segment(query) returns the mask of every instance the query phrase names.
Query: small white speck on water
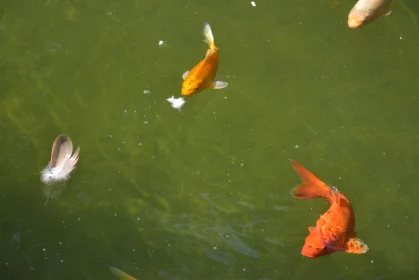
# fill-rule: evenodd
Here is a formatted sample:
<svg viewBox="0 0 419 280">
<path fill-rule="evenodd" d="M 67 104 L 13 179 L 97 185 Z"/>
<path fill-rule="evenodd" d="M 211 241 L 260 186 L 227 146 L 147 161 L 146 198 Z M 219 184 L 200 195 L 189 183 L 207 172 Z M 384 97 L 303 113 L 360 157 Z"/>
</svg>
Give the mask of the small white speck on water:
<svg viewBox="0 0 419 280">
<path fill-rule="evenodd" d="M 139 144 L 138 142 L 138 146 L 142 146 L 142 145 L 141 141 Z"/>
<path fill-rule="evenodd" d="M 371 260 L 371 264 L 372 263 L 375 261 Z"/>
<path fill-rule="evenodd" d="M 126 113 L 129 111 L 125 110 L 123 111 Z"/>
<path fill-rule="evenodd" d="M 44 247 L 43 249 L 44 253 L 46 250 Z"/>
<path fill-rule="evenodd" d="M 63 243 L 59 242 L 60 245 L 63 245 L 61 244 Z"/>
<path fill-rule="evenodd" d="M 243 268 L 243 271 L 246 271 L 246 268 Z"/>
<path fill-rule="evenodd" d="M 140 221 L 141 220 L 140 217 L 137 217 L 137 220 Z"/>
<path fill-rule="evenodd" d="M 253 1 L 251 1 L 251 4 L 254 8 L 256 5 L 257 4 Z"/>
<path fill-rule="evenodd" d="M 159 46 L 159 48 L 164 47 L 168 47 L 167 42 L 162 40 L 159 40 L 158 44 Z"/>
<path fill-rule="evenodd" d="M 109 137 L 112 138 L 112 135 L 110 133 Z"/>
<path fill-rule="evenodd" d="M 65 261 L 61 260 L 61 264 L 62 263 Z"/>
<path fill-rule="evenodd" d="M 299 145 L 295 145 L 295 148 L 299 148 Z"/>
<path fill-rule="evenodd" d="M 217 250 L 217 247 L 215 246 L 212 248 L 215 250 Z"/>
<path fill-rule="evenodd" d="M 143 90 L 143 93 L 146 94 L 152 93 L 150 92 L 152 91 L 145 89 L 147 90 Z"/>
<path fill-rule="evenodd" d="M 117 215 L 118 214 L 114 214 L 115 218 Z"/>
<path fill-rule="evenodd" d="M 143 121 L 143 123 L 148 124 L 148 121 Z"/>
<path fill-rule="evenodd" d="M 398 37 L 400 38 L 401 41 L 402 39 L 402 37 Z"/>
<path fill-rule="evenodd" d="M 185 103 L 185 100 L 181 97 L 177 98 L 173 98 L 175 97 L 173 96 L 166 99 L 170 104 L 171 102 L 171 106 L 176 109 L 180 109 Z"/>
</svg>

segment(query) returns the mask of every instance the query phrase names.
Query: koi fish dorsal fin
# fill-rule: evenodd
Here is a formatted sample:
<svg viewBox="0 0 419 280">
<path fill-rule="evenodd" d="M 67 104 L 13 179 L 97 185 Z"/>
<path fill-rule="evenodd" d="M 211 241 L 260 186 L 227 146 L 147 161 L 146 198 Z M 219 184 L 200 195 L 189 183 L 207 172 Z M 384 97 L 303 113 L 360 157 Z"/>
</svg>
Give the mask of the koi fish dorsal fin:
<svg viewBox="0 0 419 280">
<path fill-rule="evenodd" d="M 345 245 L 345 251 L 346 253 L 357 254 L 361 254 L 366 253 L 369 249 L 367 245 L 360 239 L 353 237 L 349 239 Z"/>
<path fill-rule="evenodd" d="M 326 198 L 331 204 L 334 202 L 334 198 L 331 193 L 331 189 L 324 182 L 319 179 L 309 171 L 295 161 L 291 160 L 291 163 L 297 172 L 301 176 L 302 183 L 291 190 L 291 195 L 297 198 L 305 199 L 316 198 Z"/>
</svg>

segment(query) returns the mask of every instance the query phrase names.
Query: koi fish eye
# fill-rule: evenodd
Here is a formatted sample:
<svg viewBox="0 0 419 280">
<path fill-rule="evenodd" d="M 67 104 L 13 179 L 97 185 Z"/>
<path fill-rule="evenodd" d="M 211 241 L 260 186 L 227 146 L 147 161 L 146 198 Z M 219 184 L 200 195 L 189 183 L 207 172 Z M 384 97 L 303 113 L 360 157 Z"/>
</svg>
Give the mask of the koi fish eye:
<svg viewBox="0 0 419 280">
<path fill-rule="evenodd" d="M 316 247 L 315 249 L 318 251 L 321 249 Z M 308 245 L 309 248 L 314 248 L 310 245 Z"/>
</svg>

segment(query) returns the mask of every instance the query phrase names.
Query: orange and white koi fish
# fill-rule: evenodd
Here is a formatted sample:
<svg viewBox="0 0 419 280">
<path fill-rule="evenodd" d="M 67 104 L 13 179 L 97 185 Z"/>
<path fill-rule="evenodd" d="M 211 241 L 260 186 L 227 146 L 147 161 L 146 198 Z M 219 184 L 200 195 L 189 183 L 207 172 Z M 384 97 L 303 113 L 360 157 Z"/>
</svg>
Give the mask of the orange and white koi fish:
<svg viewBox="0 0 419 280">
<path fill-rule="evenodd" d="M 372 22 L 379 17 L 388 15 L 391 13 L 390 6 L 394 0 L 359 0 L 355 5 L 350 12 L 348 16 L 348 26 L 353 29 L 362 27 Z"/>
<path fill-rule="evenodd" d="M 123 280 L 135 280 L 137 279 L 133 277 L 124 272 L 119 269 L 114 267 L 110 267 L 111 272 L 120 279 Z"/>
<path fill-rule="evenodd" d="M 221 81 L 214 81 L 218 69 L 219 55 L 219 50 L 216 46 L 214 42 L 214 37 L 209 24 L 205 22 L 203 31 L 205 39 L 209 46 L 209 49 L 207 50 L 206 57 L 199 63 L 190 71 L 188 71 L 183 74 L 182 93 L 183 96 L 191 96 L 202 91 L 207 88 L 216 89 L 221 89 L 227 87 L 228 83 Z"/>
<path fill-rule="evenodd" d="M 291 192 L 294 197 L 302 199 L 319 198 L 325 198 L 330 203 L 330 208 L 318 219 L 315 227 L 309 227 L 309 234 L 305 240 L 301 254 L 311 258 L 315 258 L 333 253 L 337 251 L 342 251 L 353 254 L 360 254 L 368 252 L 368 246 L 361 240 L 356 237 L 355 226 L 355 217 L 353 209 L 348 199 L 335 188 L 332 189 L 306 169 L 295 161 L 290 161 L 302 179 L 302 183 L 291 190 Z"/>
</svg>

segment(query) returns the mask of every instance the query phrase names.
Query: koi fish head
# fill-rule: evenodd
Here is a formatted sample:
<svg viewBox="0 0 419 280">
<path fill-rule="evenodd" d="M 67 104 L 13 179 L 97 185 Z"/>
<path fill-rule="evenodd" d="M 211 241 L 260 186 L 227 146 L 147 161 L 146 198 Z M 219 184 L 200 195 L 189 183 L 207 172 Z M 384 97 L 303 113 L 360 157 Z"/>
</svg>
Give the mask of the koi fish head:
<svg viewBox="0 0 419 280">
<path fill-rule="evenodd" d="M 374 18 L 371 13 L 365 10 L 360 10 L 355 8 L 354 7 L 349 14 L 348 19 L 348 26 L 353 29 L 358 28 L 359 28 L 366 25 L 374 19 Z"/>
<path fill-rule="evenodd" d="M 301 254 L 307 257 L 314 258 L 315 258 L 326 255 L 332 253 L 328 248 L 324 246 L 323 242 L 321 242 L 320 237 L 317 232 L 314 228 L 309 228 L 310 232 L 310 233 L 305 240 L 305 242 L 301 252 Z"/>
<path fill-rule="evenodd" d="M 372 7 L 364 6 L 358 6 L 359 1 L 350 12 L 348 16 L 348 26 L 353 29 L 362 27 L 372 22 L 380 17 L 389 15 L 391 12 L 390 6 L 392 1 L 380 1 L 381 5 L 376 6 Z M 364 4 L 366 3 L 368 1 L 365 1 Z"/>
<path fill-rule="evenodd" d="M 185 79 L 182 84 L 182 95 L 185 96 L 191 96 L 197 93 L 198 93 L 204 89 L 203 81 L 202 80 L 194 79 Z"/>
</svg>

